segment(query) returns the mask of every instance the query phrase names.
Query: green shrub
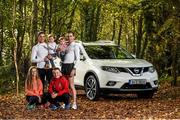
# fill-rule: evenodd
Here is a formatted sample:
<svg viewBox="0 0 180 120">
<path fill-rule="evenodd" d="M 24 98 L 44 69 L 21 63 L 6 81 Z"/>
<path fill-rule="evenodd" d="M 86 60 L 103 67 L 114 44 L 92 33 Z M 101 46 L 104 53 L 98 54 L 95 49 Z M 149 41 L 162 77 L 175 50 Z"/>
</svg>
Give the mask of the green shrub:
<svg viewBox="0 0 180 120">
<path fill-rule="evenodd" d="M 15 79 L 16 81 L 15 73 L 15 69 L 13 65 L 8 65 L 4 66 L 0 66 L 0 94 L 4 93 L 11 90 L 15 88 L 16 83 Z"/>
</svg>

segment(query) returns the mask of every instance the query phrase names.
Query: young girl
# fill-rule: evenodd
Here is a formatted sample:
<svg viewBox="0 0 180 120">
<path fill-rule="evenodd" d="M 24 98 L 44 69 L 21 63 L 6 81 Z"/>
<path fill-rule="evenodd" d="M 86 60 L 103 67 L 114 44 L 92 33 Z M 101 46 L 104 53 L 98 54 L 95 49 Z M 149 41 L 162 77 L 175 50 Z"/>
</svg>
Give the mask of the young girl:
<svg viewBox="0 0 180 120">
<path fill-rule="evenodd" d="M 30 67 L 29 69 L 25 83 L 25 91 L 26 99 L 28 103 L 27 105 L 27 109 L 32 109 L 36 107 L 36 105 L 41 103 L 42 99 L 43 91 L 43 87 L 42 82 L 39 77 L 37 68 L 34 66 Z"/>
</svg>

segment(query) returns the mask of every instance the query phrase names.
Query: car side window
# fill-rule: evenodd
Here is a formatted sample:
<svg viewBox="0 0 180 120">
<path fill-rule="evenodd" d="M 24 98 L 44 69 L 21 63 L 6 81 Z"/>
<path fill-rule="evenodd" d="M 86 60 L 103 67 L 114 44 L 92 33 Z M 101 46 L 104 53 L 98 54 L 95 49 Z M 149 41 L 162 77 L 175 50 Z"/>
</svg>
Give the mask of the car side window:
<svg viewBox="0 0 180 120">
<path fill-rule="evenodd" d="M 83 54 L 82 50 L 80 48 L 80 60 L 83 61 L 85 60 L 85 56 Z"/>
</svg>

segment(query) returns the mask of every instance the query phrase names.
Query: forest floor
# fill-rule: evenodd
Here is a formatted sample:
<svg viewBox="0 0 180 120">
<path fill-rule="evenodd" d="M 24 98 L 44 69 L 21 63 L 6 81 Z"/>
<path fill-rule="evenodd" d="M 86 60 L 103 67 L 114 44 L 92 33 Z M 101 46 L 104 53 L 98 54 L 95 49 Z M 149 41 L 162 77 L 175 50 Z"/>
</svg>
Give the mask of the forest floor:
<svg viewBox="0 0 180 120">
<path fill-rule="evenodd" d="M 180 119 L 180 87 L 171 87 L 169 83 L 164 83 L 160 85 L 160 86 L 158 91 L 152 99 L 139 99 L 134 95 L 125 95 L 119 94 L 102 96 L 98 101 L 91 101 L 86 98 L 84 91 L 78 90 L 77 100 L 78 104 L 78 110 L 65 110 L 59 109 L 55 111 L 51 111 L 50 109 L 36 108 L 32 110 L 28 110 L 25 108 L 26 104 L 24 93 L 20 93 L 18 97 L 14 94 L 10 93 L 11 94 L 0 95 L 0 119 Z"/>
</svg>

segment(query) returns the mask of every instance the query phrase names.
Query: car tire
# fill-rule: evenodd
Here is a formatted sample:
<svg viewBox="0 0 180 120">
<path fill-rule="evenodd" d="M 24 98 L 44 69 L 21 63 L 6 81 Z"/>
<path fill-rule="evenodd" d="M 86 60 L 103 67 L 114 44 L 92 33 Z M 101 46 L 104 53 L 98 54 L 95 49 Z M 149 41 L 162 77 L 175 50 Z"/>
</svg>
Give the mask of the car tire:
<svg viewBox="0 0 180 120">
<path fill-rule="evenodd" d="M 144 98 L 149 99 L 147 98 L 152 98 L 154 94 L 154 91 L 147 91 L 143 92 L 138 92 L 137 94 L 138 98 Z"/>
<path fill-rule="evenodd" d="M 96 77 L 94 75 L 90 75 L 86 77 L 85 84 L 85 89 L 86 97 L 91 100 L 97 100 L 99 98 L 100 92 L 99 88 L 99 84 Z"/>
</svg>

